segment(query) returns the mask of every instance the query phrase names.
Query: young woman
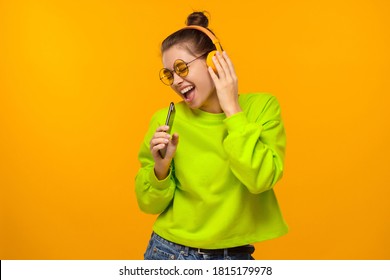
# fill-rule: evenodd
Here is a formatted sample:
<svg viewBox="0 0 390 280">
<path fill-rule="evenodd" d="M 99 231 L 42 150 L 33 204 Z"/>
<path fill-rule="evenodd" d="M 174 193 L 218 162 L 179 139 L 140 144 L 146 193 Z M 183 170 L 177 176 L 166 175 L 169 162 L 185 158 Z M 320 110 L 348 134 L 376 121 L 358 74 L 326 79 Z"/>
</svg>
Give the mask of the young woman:
<svg viewBox="0 0 390 280">
<path fill-rule="evenodd" d="M 136 177 L 136 193 L 139 206 L 143 212 L 159 215 L 153 227 L 153 231 L 144 259 L 253 259 L 254 248 L 253 243 L 275 238 L 287 233 L 287 226 L 281 214 L 273 189 L 276 182 L 282 177 L 286 143 L 284 126 L 281 117 L 279 104 L 273 96 L 266 94 L 238 94 L 237 77 L 232 63 L 226 52 L 222 50 L 213 33 L 208 28 L 208 19 L 203 12 L 194 12 L 188 16 L 186 27 L 168 36 L 163 42 L 161 48 L 163 68 L 160 72 L 160 79 L 184 100 L 176 104 L 176 115 L 171 129 L 172 135 L 167 134 L 168 127 L 164 125 L 167 112 L 166 108 L 155 113 L 139 153 L 141 167 Z M 207 62 L 208 53 L 220 49 L 211 57 L 212 62 Z M 163 159 L 159 151 L 165 148 L 166 153 Z"/>
</svg>

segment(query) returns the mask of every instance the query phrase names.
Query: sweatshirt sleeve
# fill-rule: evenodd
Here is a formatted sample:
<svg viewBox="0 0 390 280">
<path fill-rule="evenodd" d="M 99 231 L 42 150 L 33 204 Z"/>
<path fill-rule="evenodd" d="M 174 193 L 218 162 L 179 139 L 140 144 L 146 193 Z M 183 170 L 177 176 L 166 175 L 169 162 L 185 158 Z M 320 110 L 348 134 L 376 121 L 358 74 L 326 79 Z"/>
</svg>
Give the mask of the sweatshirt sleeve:
<svg viewBox="0 0 390 280">
<path fill-rule="evenodd" d="M 151 214 L 158 214 L 163 212 L 171 202 L 173 198 L 176 186 L 174 178 L 172 175 L 172 165 L 168 176 L 163 180 L 158 180 L 154 172 L 154 161 L 149 148 L 150 144 L 149 143 L 156 129 L 159 125 L 155 116 L 150 123 L 149 130 L 145 137 L 140 149 L 138 156 L 141 166 L 135 178 L 135 188 L 136 196 L 139 207 L 143 212 Z"/>
<path fill-rule="evenodd" d="M 280 107 L 275 97 L 271 96 L 264 106 L 251 106 L 250 110 L 256 112 L 254 117 L 252 112 L 250 120 L 245 112 L 240 112 L 224 120 L 228 133 L 223 143 L 225 150 L 228 155 L 232 172 L 248 189 L 252 194 L 260 193 L 271 189 L 282 176 L 284 163 L 286 140 L 285 129 L 281 118 Z"/>
</svg>

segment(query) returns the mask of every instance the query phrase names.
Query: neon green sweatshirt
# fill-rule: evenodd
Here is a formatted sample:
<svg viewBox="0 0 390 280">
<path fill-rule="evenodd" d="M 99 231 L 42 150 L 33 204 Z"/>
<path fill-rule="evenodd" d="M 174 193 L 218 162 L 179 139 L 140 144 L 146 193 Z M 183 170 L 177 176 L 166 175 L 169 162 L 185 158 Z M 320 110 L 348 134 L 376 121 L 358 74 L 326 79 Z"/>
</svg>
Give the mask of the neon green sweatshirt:
<svg viewBox="0 0 390 280">
<path fill-rule="evenodd" d="M 136 177 L 136 195 L 140 209 L 146 213 L 159 214 L 153 228 L 157 234 L 170 241 L 191 247 L 209 249 L 233 247 L 257 242 L 277 237 L 287 233 L 288 229 L 280 211 L 273 187 L 282 176 L 285 153 L 286 138 L 279 105 L 275 97 L 267 94 L 244 94 L 239 96 L 239 102 L 243 111 L 228 118 L 223 114 L 213 114 L 198 110 L 192 110 L 183 102 L 176 104 L 176 115 L 171 133 L 178 132 L 179 142 L 168 177 L 161 181 L 156 178 L 154 172 L 154 163 L 149 147 L 149 143 L 157 127 L 165 123 L 167 107 L 154 114 L 139 153 L 141 167 Z"/>
</svg>

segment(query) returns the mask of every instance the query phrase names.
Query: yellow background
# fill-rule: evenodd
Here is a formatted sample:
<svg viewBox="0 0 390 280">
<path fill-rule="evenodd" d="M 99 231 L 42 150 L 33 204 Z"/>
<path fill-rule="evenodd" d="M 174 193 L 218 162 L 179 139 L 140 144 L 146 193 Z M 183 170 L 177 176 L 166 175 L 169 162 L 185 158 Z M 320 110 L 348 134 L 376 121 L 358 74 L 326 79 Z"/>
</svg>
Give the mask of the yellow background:
<svg viewBox="0 0 390 280">
<path fill-rule="evenodd" d="M 159 46 L 162 39 L 183 26 L 186 16 L 194 10 L 208 10 L 211 15 L 211 25 L 235 64 L 241 92 L 269 92 L 277 96 L 281 105 L 288 135 L 288 145 L 285 177 L 275 188 L 281 207 L 291 231 L 286 236 L 256 245 L 255 257 L 259 259 L 390 259 L 389 146 L 390 3 L 386 0 L 252 1 L 124 1 L 56 1 L 0 0 L 0 259 L 141 259 L 149 237 L 155 216 L 140 213 L 134 195 L 134 178 L 138 169 L 137 152 L 153 112 L 179 99 L 158 80 L 158 72 L 161 67 Z"/>
</svg>

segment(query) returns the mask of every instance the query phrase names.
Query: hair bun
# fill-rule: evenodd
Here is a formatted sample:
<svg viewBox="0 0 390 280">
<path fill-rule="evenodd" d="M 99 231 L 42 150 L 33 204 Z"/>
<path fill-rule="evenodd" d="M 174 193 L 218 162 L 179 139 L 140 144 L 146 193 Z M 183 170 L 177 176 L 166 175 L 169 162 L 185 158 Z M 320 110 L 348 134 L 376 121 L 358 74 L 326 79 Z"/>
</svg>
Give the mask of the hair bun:
<svg viewBox="0 0 390 280">
<path fill-rule="evenodd" d="M 187 17 L 186 24 L 187 26 L 192 25 L 196 25 L 201 26 L 207 28 L 209 23 L 208 17 L 203 13 L 205 12 L 193 12 Z"/>
</svg>

